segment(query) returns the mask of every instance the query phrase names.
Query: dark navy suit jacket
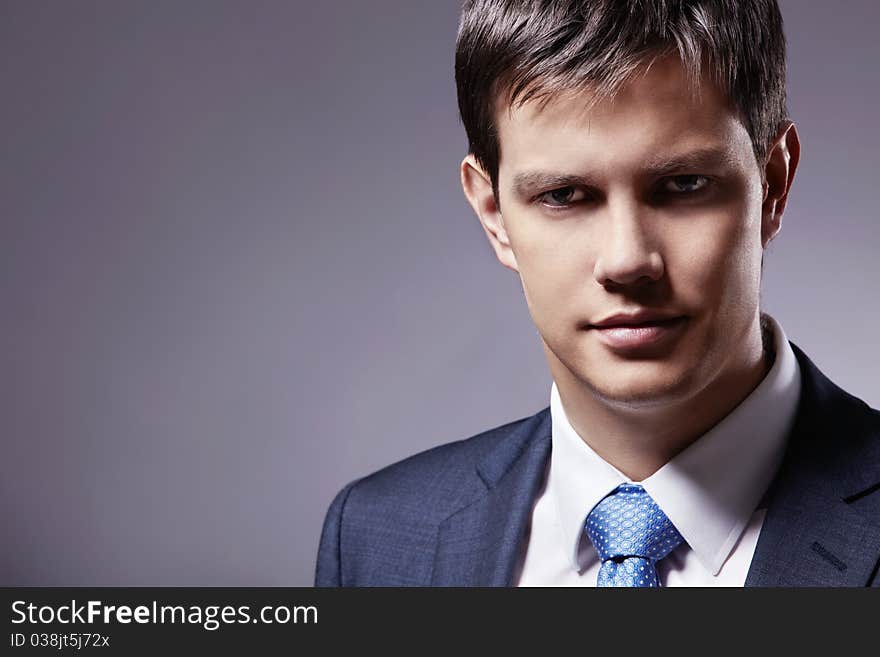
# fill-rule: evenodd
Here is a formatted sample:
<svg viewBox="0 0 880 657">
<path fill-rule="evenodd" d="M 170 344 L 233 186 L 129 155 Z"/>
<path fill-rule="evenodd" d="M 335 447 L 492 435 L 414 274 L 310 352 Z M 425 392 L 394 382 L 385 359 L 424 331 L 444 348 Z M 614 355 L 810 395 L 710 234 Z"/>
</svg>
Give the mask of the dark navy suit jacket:
<svg viewBox="0 0 880 657">
<path fill-rule="evenodd" d="M 532 507 L 543 478 L 551 446 L 551 421 L 548 407 L 537 414 L 463 440 L 425 451 L 347 485 L 334 499 L 326 515 L 317 559 L 316 586 L 511 586 L 530 521 Z M 800 349 L 792 345 L 800 366 L 802 385 L 797 414 L 781 468 L 765 495 L 767 511 L 745 586 L 880 586 L 880 414 L 827 379 Z"/>
</svg>

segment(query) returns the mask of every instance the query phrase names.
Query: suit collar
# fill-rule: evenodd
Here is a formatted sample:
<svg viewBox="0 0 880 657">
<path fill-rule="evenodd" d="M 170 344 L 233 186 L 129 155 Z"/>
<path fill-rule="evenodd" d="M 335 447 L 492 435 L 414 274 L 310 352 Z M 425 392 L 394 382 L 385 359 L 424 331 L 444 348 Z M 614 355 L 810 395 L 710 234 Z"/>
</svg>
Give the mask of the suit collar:
<svg viewBox="0 0 880 657">
<path fill-rule="evenodd" d="M 870 409 L 861 401 L 842 390 L 825 377 L 799 348 L 792 344 L 802 372 L 802 391 L 796 420 L 779 474 L 765 497 L 768 509 L 745 586 L 864 586 L 869 582 L 880 557 L 880 523 L 858 512 L 853 502 L 874 491 L 877 484 L 880 447 Z"/>
<path fill-rule="evenodd" d="M 542 483 L 550 452 L 550 409 L 544 409 L 501 438 L 496 445 L 477 465 L 477 472 L 486 487 L 440 524 L 431 584 L 437 586 L 509 586 L 512 582 L 520 550 L 525 538 L 533 502 Z"/>
</svg>

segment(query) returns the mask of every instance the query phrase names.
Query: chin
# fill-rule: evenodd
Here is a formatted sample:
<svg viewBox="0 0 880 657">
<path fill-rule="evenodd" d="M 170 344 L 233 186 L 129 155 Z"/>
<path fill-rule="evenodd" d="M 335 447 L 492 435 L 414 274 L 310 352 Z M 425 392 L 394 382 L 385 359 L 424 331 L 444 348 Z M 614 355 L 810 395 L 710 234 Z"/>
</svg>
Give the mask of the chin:
<svg viewBox="0 0 880 657">
<path fill-rule="evenodd" d="M 599 399 L 610 405 L 639 408 L 660 406 L 684 400 L 694 394 L 693 377 L 684 371 L 667 363 L 663 365 L 647 365 L 641 362 L 630 367 L 620 364 L 603 367 L 600 376 L 591 376 L 585 373 L 579 377 L 593 392 Z M 612 372 L 614 376 L 606 376 Z"/>
</svg>

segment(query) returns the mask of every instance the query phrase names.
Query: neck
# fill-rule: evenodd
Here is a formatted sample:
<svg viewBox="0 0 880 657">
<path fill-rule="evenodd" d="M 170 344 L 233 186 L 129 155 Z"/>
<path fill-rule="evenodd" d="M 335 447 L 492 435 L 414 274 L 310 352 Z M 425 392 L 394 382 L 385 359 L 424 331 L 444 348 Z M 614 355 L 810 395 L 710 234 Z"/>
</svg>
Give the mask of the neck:
<svg viewBox="0 0 880 657">
<path fill-rule="evenodd" d="M 697 393 L 667 404 L 631 406 L 615 403 L 597 395 L 595 389 L 577 377 L 556 358 L 545 344 L 545 352 L 568 420 L 580 437 L 601 457 L 633 481 L 641 481 L 652 474 L 723 419 L 755 389 L 771 368 L 775 358 L 772 336 L 757 318 L 747 338 L 741 342 L 743 348 L 729 357 L 717 375 Z"/>
</svg>

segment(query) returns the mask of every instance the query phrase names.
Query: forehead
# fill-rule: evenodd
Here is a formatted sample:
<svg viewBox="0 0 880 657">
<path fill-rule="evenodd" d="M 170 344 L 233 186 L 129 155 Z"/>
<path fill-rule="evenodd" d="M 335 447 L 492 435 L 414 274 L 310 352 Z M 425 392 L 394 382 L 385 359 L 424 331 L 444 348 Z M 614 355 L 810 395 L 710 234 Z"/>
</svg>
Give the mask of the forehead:
<svg viewBox="0 0 880 657">
<path fill-rule="evenodd" d="M 705 73 L 692 85 L 684 68 L 677 56 L 665 56 L 636 72 L 610 99 L 596 100 L 589 90 L 561 93 L 543 105 L 536 101 L 501 109 L 496 114 L 500 150 L 499 179 L 523 169 L 587 169 L 591 171 L 624 172 L 638 169 L 644 162 L 675 158 L 696 151 L 714 150 L 723 152 L 725 160 L 747 166 L 754 163 L 750 137 L 723 93 Z"/>
</svg>

